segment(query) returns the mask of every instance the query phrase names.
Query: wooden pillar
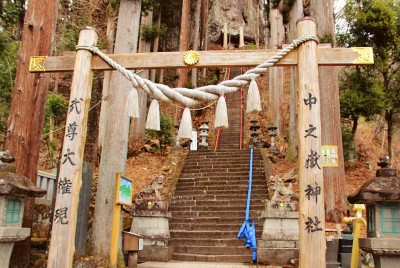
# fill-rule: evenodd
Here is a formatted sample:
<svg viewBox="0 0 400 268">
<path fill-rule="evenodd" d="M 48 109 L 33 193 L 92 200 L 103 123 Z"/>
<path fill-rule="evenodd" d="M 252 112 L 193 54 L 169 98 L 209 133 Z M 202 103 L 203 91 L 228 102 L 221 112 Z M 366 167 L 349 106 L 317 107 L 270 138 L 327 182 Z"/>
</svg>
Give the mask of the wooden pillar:
<svg viewBox="0 0 400 268">
<path fill-rule="evenodd" d="M 92 53 L 86 50 L 78 50 L 75 63 L 67 120 L 63 145 L 59 179 L 57 187 L 57 195 L 53 215 L 51 242 L 49 251 L 48 266 L 56 268 L 63 267 L 72 267 L 75 247 L 75 237 L 79 199 L 79 195 L 82 182 L 83 156 L 87 130 L 87 122 L 90 103 L 93 74 L 91 69 L 92 65 Z M 96 46 L 98 36 L 93 28 L 87 27 L 80 32 L 78 45 Z"/>
<path fill-rule="evenodd" d="M 244 30 L 242 25 L 239 29 L 239 48 L 240 48 L 244 47 L 245 43 L 244 45 Z"/>
<path fill-rule="evenodd" d="M 298 49 L 298 125 L 299 147 L 298 167 L 299 177 L 299 244 L 300 268 L 319 267 L 326 267 L 326 260 L 325 221 L 323 179 L 323 173 L 320 153 L 321 147 L 321 129 L 320 106 L 320 97 L 318 75 L 317 50 L 317 43 L 313 40 L 302 44 Z M 307 35 L 316 36 L 316 26 L 314 21 L 310 18 L 305 17 L 299 20 L 297 24 L 299 37 Z"/>
<path fill-rule="evenodd" d="M 282 138 L 282 134 L 284 133 L 283 112 L 283 67 L 275 67 L 269 69 L 268 73 L 269 77 L 269 94 L 270 98 L 269 103 L 269 121 L 277 127 L 277 135 Z M 269 16 L 270 16 L 270 22 L 271 26 L 269 48 L 276 49 L 281 47 L 284 39 L 283 15 L 279 9 L 271 9 Z"/>
<path fill-rule="evenodd" d="M 112 228 L 110 242 L 110 260 L 109 267 L 112 268 L 117 268 L 118 266 L 118 245 L 120 233 L 121 215 L 121 205 L 118 204 L 113 200 L 112 223 Z M 118 184 L 116 184 L 116 193 L 118 186 Z"/>
<path fill-rule="evenodd" d="M 224 22 L 224 26 L 223 30 L 224 28 L 223 37 L 223 47 L 226 49 L 228 49 L 228 23 L 226 22 Z"/>
</svg>

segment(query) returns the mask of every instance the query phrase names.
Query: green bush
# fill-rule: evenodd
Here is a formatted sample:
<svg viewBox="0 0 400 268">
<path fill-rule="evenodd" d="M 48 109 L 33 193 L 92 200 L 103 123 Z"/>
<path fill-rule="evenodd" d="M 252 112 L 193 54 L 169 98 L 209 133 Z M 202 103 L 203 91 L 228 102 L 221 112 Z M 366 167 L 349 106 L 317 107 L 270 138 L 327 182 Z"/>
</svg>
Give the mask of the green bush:
<svg viewBox="0 0 400 268">
<path fill-rule="evenodd" d="M 165 35 L 166 31 L 166 25 L 162 24 L 160 27 L 151 25 L 143 25 L 141 30 L 141 34 L 145 40 L 149 41 L 153 41 L 158 35 L 160 37 Z"/>
<path fill-rule="evenodd" d="M 65 118 L 67 114 L 68 102 L 64 97 L 58 94 L 54 93 L 50 93 L 47 98 L 47 100 L 45 110 L 45 125 L 43 131 L 43 133 L 48 133 L 49 131 L 49 119 L 50 117 L 54 117 L 56 124 L 58 120 L 59 121 L 63 121 Z"/>
</svg>

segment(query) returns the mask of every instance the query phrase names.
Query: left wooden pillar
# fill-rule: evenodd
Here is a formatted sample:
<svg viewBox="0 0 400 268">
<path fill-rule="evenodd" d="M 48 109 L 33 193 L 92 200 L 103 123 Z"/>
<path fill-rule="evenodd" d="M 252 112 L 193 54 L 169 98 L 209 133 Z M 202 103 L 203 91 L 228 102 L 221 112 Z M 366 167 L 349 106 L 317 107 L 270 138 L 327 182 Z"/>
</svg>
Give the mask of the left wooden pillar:
<svg viewBox="0 0 400 268">
<path fill-rule="evenodd" d="M 78 50 L 75 63 L 67 118 L 61 160 L 59 176 L 57 187 L 57 196 L 53 214 L 52 230 L 48 261 L 48 267 L 72 267 L 75 248 L 75 238 L 80 189 L 82 182 L 83 159 L 87 128 L 88 114 L 90 103 L 93 77 L 92 66 L 92 53 L 86 50 Z M 90 27 L 86 27 L 80 32 L 78 45 L 87 46 L 96 46 L 98 37 L 96 31 Z"/>
<path fill-rule="evenodd" d="M 299 204 L 299 248 L 300 268 L 322 267 L 326 267 L 326 256 L 325 219 L 323 179 L 323 173 L 321 159 L 321 118 L 320 114 L 321 106 L 318 72 L 317 51 L 317 42 L 313 41 L 309 41 L 300 45 L 298 49 L 298 63 L 297 67 L 298 75 L 297 91 L 298 97 L 298 144 L 299 150 L 298 155 Z M 297 27 L 298 36 L 316 36 L 316 26 L 314 20 L 308 17 L 298 20 Z"/>
</svg>

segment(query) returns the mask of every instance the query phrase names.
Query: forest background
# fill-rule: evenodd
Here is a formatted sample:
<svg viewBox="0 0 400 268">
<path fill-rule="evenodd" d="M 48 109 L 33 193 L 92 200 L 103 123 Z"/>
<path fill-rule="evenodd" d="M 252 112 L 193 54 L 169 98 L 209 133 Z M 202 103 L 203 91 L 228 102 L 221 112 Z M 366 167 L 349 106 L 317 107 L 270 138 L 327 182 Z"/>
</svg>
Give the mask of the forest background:
<svg viewBox="0 0 400 268">
<path fill-rule="evenodd" d="M 347 170 L 346 181 L 357 180 L 355 185 L 362 184 L 376 167 L 375 163 L 380 154 L 390 154 L 393 167 L 397 169 L 399 151 L 395 141 L 398 136 L 397 126 L 399 121 L 399 96 L 400 18 L 399 4 L 395 1 L 384 0 L 362 1 L 347 1 L 347 6 L 334 13 L 335 17 L 323 16 L 321 6 L 332 7 L 333 1 L 247 1 L 244 6 L 256 12 L 239 14 L 245 22 L 252 25 L 252 31 L 245 31 L 246 44 L 242 49 L 280 48 L 285 43 L 289 43 L 294 37 L 290 33 L 292 19 L 289 14 L 297 2 L 302 2 L 301 14 L 314 16 L 320 25 L 333 25 L 335 19 L 341 23 L 319 35 L 321 43 L 330 43 L 334 46 L 370 46 L 374 48 L 375 65 L 370 67 L 340 68 L 340 125 Z M 221 14 L 214 14 L 214 7 L 219 5 L 228 11 L 235 5 L 234 1 L 170 1 L 145 0 L 132 2 L 136 5 L 138 17 L 137 37 L 133 52 L 171 51 L 192 49 L 197 50 L 223 49 L 221 34 Z M 23 54 L 19 50 L 25 27 L 31 27 L 26 18 L 36 1 L 8 0 L 0 2 L 0 116 L 0 149 L 9 149 L 26 137 L 15 135 L 13 119 L 23 107 L 21 103 L 14 103 L 20 91 L 17 72 L 22 66 L 18 62 Z M 51 46 L 51 55 L 59 55 L 75 49 L 80 28 L 90 25 L 96 28 L 99 34 L 98 46 L 109 53 L 114 51 L 117 21 L 124 18 L 119 17 L 120 5 L 127 1 L 107 0 L 72 1 L 55 1 L 57 13 Z M 44 76 L 47 80 L 44 112 L 36 112 L 29 120 L 41 122 L 40 131 L 33 131 L 39 138 L 40 155 L 30 154 L 33 173 L 38 168 L 48 170 L 54 168 L 60 155 L 72 73 L 58 73 Z M 286 161 L 292 161 L 297 158 L 292 136 L 293 123 L 290 119 L 290 74 L 281 73 L 286 82 L 281 90 L 284 96 L 278 97 L 279 101 L 271 99 L 271 76 L 266 77 L 261 88 L 270 111 L 259 114 L 264 127 L 271 122 L 279 127 L 278 143 L 282 153 L 286 154 Z M 99 166 L 105 120 L 101 117 L 103 104 L 107 99 L 106 86 L 109 74 L 95 73 L 87 141 L 85 151 L 85 160 L 95 166 Z M 159 138 L 168 145 L 173 145 L 173 124 L 179 122 L 179 115 L 174 106 L 162 104 L 164 132 L 155 133 L 145 132 L 143 123 L 135 122 L 130 131 L 128 154 L 133 164 L 137 160 L 143 146 L 149 138 Z M 190 77 L 185 70 L 173 70 L 142 72 L 150 78 L 173 87 L 186 86 L 190 88 L 218 82 L 226 78 L 224 69 L 191 71 Z M 197 124 L 209 115 L 197 113 L 193 115 Z M 280 19 L 276 26 L 271 18 L 277 14 Z M 17 152 L 17 162 L 25 158 Z M 150 173 L 142 176 L 150 176 L 154 169 L 145 167 Z M 142 108 L 146 110 L 148 100 Z M 32 177 L 32 171 L 25 171 Z M 357 175 L 348 175 L 353 171 Z M 236 49 L 234 45 L 228 49 Z"/>
</svg>

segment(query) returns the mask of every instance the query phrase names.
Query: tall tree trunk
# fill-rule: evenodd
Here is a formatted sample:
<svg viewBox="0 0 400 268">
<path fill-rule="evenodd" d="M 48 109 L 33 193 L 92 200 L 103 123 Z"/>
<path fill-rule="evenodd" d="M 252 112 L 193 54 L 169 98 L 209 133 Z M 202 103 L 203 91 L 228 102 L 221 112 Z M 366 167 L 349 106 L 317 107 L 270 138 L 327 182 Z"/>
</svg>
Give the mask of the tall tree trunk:
<svg viewBox="0 0 400 268">
<path fill-rule="evenodd" d="M 129 124 L 129 119 L 126 113 L 126 104 L 128 93 L 132 88 L 132 83 L 116 70 L 111 74 L 110 88 L 110 92 L 106 102 L 108 112 L 107 113 L 105 139 L 102 150 L 99 173 L 93 228 L 93 252 L 104 264 L 99 266 L 107 267 L 109 262 L 109 253 L 112 228 L 112 223 L 109 218 L 112 213 L 115 196 L 114 192 L 116 180 L 115 178 L 117 173 L 124 173 L 127 155 Z M 137 49 L 137 34 L 139 31 L 139 17 L 141 6 L 141 0 L 121 0 L 120 5 L 114 53 L 135 53 Z"/>
<path fill-rule="evenodd" d="M 189 48 L 189 44 L 190 22 L 190 5 L 191 1 L 189 0 L 182 0 L 182 7 L 181 22 L 179 46 L 179 51 L 187 51 Z M 187 82 L 187 78 L 188 70 L 187 68 L 182 68 L 178 69 L 179 78 L 178 82 L 177 87 L 185 87 Z"/>
<path fill-rule="evenodd" d="M 36 185 L 36 178 L 39 159 L 40 139 L 44 122 L 45 107 L 48 85 L 49 75 L 29 73 L 29 62 L 30 56 L 47 56 L 51 55 L 52 43 L 54 36 L 57 15 L 58 1 L 30 0 L 25 17 L 20 49 L 15 83 L 15 87 L 13 91 L 10 112 L 7 125 L 7 132 L 5 144 L 5 148 L 11 151 L 16 157 L 16 161 L 17 173 L 26 176 Z M 30 258 L 30 236 L 27 239 L 16 243 L 14 247 L 11 259 L 11 267 L 28 267 Z M 32 210 L 34 203 L 34 198 L 26 197 L 25 202 L 24 216 L 22 227 L 31 228 L 32 222 Z M 34 114 L 34 120 L 31 119 Z"/>
<path fill-rule="evenodd" d="M 290 111 L 289 134 L 288 149 L 286 155 L 287 159 L 293 161 L 297 160 L 298 152 L 298 145 L 297 124 L 297 81 L 297 67 L 289 67 L 290 73 Z M 292 42 L 293 40 L 297 38 L 296 27 L 297 20 L 303 17 L 303 0 L 296 0 L 291 9 L 289 14 L 290 20 L 288 27 L 288 42 Z"/>
<path fill-rule="evenodd" d="M 197 51 L 199 49 L 200 39 L 199 34 L 200 36 L 200 24 L 201 6 L 202 0 L 197 0 L 196 4 L 195 15 L 195 22 L 194 33 L 193 46 L 193 50 Z M 191 81 L 194 88 L 198 87 L 197 86 L 197 68 L 193 68 L 191 72 L 192 76 Z"/>
<path fill-rule="evenodd" d="M 105 71 L 103 80 L 102 99 L 101 109 L 99 119 L 99 127 L 98 150 L 98 154 L 101 155 L 102 145 L 104 142 L 104 138 L 106 129 L 107 107 L 108 109 L 107 101 L 109 93 L 110 85 L 111 71 Z M 110 54 L 113 52 L 114 46 L 115 35 L 116 27 L 116 18 L 113 16 L 107 19 L 107 47 L 106 51 Z"/>
<path fill-rule="evenodd" d="M 189 47 L 189 40 L 190 18 L 190 5 L 191 1 L 189 0 L 182 0 L 181 26 L 180 31 L 180 38 L 179 51 L 187 51 Z M 188 70 L 187 68 L 179 68 L 178 71 L 179 78 L 178 79 L 177 87 L 185 87 L 187 82 Z M 176 108 L 176 112 L 175 121 L 179 122 L 182 116 L 183 111 L 184 110 L 180 108 Z"/>
<path fill-rule="evenodd" d="M 208 48 L 208 24 L 209 14 L 208 16 L 209 8 L 209 0 L 202 0 L 202 4 L 201 29 L 201 44 L 202 50 L 207 50 Z M 203 68 L 202 73 L 202 77 L 206 77 L 206 68 Z"/>
<path fill-rule="evenodd" d="M 393 137 L 394 128 L 393 125 L 394 121 L 393 114 L 393 109 L 391 109 L 385 111 L 385 119 L 387 123 L 387 138 L 388 148 L 387 148 L 390 161 L 390 163 L 394 163 L 394 158 L 393 160 L 394 155 L 393 148 L 393 141 L 392 143 Z"/>
<path fill-rule="evenodd" d="M 269 85 L 270 99 L 269 103 L 270 109 L 270 122 L 274 124 L 277 128 L 278 137 L 281 137 L 283 132 L 283 71 L 283 67 L 275 67 L 269 69 Z M 269 19 L 271 27 L 270 36 L 269 48 L 274 49 L 281 48 L 284 40 L 284 35 L 283 16 L 279 9 L 275 8 L 270 10 L 270 14 Z"/>
<path fill-rule="evenodd" d="M 146 120 L 147 102 L 147 93 L 143 90 L 138 90 L 139 118 L 133 119 L 130 126 L 129 136 L 128 151 L 132 151 L 136 150 L 141 147 L 144 143 L 145 125 Z M 151 41 L 146 39 L 146 36 L 143 36 L 142 31 L 140 34 L 139 48 L 138 49 L 139 53 L 150 52 L 151 48 Z M 144 26 L 152 27 L 153 16 L 153 12 L 149 11 L 146 16 L 142 16 L 141 21 L 141 28 L 143 29 Z M 149 79 L 150 73 L 150 69 L 145 69 L 138 74 L 143 78 Z"/>
<path fill-rule="evenodd" d="M 322 110 L 321 108 L 321 145 L 335 145 L 339 148 L 337 153 L 338 167 L 327 167 L 323 168 L 324 174 L 325 204 L 326 214 L 326 221 L 332 221 L 339 222 L 344 213 L 347 208 L 347 203 L 346 201 L 347 193 L 344 186 L 345 182 L 344 161 L 341 128 L 338 77 L 338 71 L 336 67 L 319 67 L 319 80 L 321 92 L 320 98 Z M 334 19 L 333 12 L 333 0 L 313 0 L 311 3 L 311 14 L 316 20 L 318 37 L 322 40 L 332 40 L 332 45 L 335 45 Z"/>
<path fill-rule="evenodd" d="M 160 28 L 161 26 L 161 16 L 162 8 L 162 4 L 161 2 L 160 7 L 157 11 L 156 20 L 156 27 Z M 154 40 L 153 45 L 152 53 L 153 52 L 158 52 L 159 48 L 159 44 L 160 36 L 157 35 Z M 156 82 L 156 69 L 152 69 L 151 72 L 150 76 L 150 80 L 153 82 Z"/>
</svg>

